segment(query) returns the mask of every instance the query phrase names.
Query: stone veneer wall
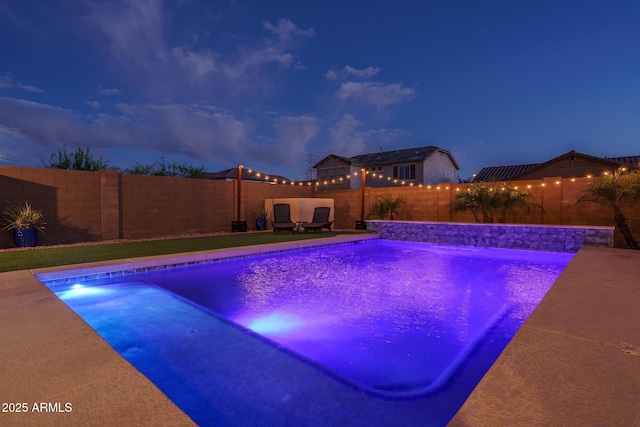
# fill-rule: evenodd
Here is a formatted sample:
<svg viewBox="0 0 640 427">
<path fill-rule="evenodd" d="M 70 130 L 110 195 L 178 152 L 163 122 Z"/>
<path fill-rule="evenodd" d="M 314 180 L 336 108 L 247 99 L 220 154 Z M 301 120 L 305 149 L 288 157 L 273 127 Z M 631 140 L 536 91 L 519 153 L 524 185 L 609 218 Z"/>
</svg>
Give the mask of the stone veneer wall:
<svg viewBox="0 0 640 427">
<path fill-rule="evenodd" d="M 368 232 L 379 233 L 381 238 L 393 240 L 446 244 L 503 248 L 508 249 L 520 249 L 576 253 L 582 245 L 613 247 L 613 239 L 614 227 L 586 226 L 554 226 L 532 225 L 494 224 L 479 224 L 423 222 L 390 221 L 368 220 L 367 224 Z"/>
</svg>

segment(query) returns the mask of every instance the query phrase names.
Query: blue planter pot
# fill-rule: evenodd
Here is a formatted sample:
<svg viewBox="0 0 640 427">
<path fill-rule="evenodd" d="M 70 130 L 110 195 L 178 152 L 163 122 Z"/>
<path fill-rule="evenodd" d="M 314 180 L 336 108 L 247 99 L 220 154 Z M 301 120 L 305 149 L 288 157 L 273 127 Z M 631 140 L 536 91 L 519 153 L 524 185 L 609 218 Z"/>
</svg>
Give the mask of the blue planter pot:
<svg viewBox="0 0 640 427">
<path fill-rule="evenodd" d="M 267 220 L 266 218 L 257 218 L 256 221 L 256 228 L 259 232 L 260 231 L 266 230 Z"/>
<path fill-rule="evenodd" d="M 14 244 L 15 242 L 16 247 L 35 247 L 37 244 L 37 228 L 19 228 L 13 230 Z"/>
</svg>

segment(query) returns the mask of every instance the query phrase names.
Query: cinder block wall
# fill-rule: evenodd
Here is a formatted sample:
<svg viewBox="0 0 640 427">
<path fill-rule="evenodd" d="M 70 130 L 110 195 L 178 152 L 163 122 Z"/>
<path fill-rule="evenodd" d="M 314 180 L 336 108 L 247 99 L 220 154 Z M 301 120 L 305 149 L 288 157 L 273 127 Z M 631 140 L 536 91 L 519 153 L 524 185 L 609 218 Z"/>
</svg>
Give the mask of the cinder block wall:
<svg viewBox="0 0 640 427">
<path fill-rule="evenodd" d="M 234 196 L 232 182 L 184 178 L 162 177 L 123 174 L 119 176 L 120 182 L 120 226 L 119 237 L 126 239 L 146 238 L 180 234 L 222 232 L 230 229 Z"/>
<path fill-rule="evenodd" d="M 33 208 L 44 211 L 46 218 L 45 232 L 38 235 L 39 243 L 44 245 L 53 244 L 101 240 L 101 190 L 100 173 L 38 168 L 8 167 L 2 166 L 0 170 L 0 208 L 4 211 L 9 204 L 22 205 L 27 201 Z M 14 247 L 12 233 L 3 230 L 0 234 L 0 248 Z"/>
<path fill-rule="evenodd" d="M 9 203 L 22 204 L 26 201 L 45 212 L 48 223 L 44 234 L 39 235 L 40 243 L 46 245 L 75 242 L 159 237 L 177 234 L 227 232 L 231 230 L 231 221 L 238 219 L 237 182 L 119 174 L 114 171 L 87 172 L 52 169 L 0 166 L 0 207 L 3 211 Z M 534 194 L 533 201 L 542 206 L 518 210 L 507 216 L 507 222 L 515 224 L 586 225 L 615 225 L 610 209 L 593 203 L 576 203 L 590 179 L 545 178 L 540 180 L 518 181 L 511 184 Z M 249 230 L 255 230 L 254 209 L 270 198 L 303 197 L 334 198 L 334 229 L 355 229 L 355 220 L 360 220 L 363 215 L 363 194 L 361 189 L 320 191 L 317 187 L 285 184 L 274 185 L 243 181 L 240 208 L 240 220 L 247 221 Z M 456 193 L 466 190 L 470 184 L 444 184 L 416 187 L 364 188 L 364 216 L 366 220 L 372 207 L 381 196 L 404 197 L 406 205 L 400 207 L 397 218 L 403 220 L 472 223 L 473 219 L 470 213 L 452 213 L 450 207 Z M 623 208 L 635 237 L 640 239 L 640 204 Z M 0 248 L 14 247 L 11 232 L 0 232 Z M 617 229 L 614 240 L 616 246 L 623 246 L 622 238 Z"/>
</svg>

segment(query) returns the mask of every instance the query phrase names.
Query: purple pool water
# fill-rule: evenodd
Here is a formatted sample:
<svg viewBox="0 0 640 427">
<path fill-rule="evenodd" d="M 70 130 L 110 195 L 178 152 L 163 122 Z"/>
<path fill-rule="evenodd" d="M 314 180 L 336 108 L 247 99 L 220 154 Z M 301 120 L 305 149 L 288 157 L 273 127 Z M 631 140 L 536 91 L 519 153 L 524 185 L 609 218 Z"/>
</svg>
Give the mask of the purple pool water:
<svg viewBox="0 0 640 427">
<path fill-rule="evenodd" d="M 160 355 L 170 347 L 170 328 L 184 329 L 183 316 L 195 308 L 203 315 L 214 313 L 261 336 L 362 390 L 388 397 L 424 396 L 443 386 L 487 334 L 499 328 L 502 335 L 513 336 L 573 256 L 568 254 L 435 245 L 379 240 L 228 260 L 202 265 L 137 273 L 56 291 L 60 297 L 81 315 L 119 351 L 134 363 L 180 363 Z M 143 332 L 154 335 L 142 344 L 137 336 L 125 336 L 123 322 L 139 323 Z M 165 319 L 163 326 L 153 325 L 153 316 Z M 121 321 L 116 313 L 129 313 Z M 202 345 L 196 352 L 206 352 L 206 345 Z M 146 360 L 140 353 L 150 353 Z"/>
</svg>

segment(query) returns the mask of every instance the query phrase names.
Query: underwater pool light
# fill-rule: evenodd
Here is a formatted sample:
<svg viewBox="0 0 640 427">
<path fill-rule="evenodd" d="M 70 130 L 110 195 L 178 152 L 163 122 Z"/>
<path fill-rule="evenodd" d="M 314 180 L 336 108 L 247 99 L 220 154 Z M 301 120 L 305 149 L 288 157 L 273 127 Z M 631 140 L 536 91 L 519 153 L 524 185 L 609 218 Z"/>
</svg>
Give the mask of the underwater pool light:
<svg viewBox="0 0 640 427">
<path fill-rule="evenodd" d="M 272 335 L 286 333 L 301 326 L 303 323 L 300 319 L 290 315 L 292 314 L 275 312 L 259 317 L 247 323 L 247 328 L 257 333 L 265 335 Z"/>
</svg>

